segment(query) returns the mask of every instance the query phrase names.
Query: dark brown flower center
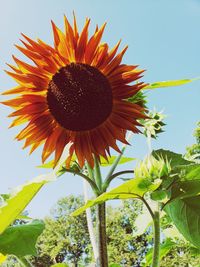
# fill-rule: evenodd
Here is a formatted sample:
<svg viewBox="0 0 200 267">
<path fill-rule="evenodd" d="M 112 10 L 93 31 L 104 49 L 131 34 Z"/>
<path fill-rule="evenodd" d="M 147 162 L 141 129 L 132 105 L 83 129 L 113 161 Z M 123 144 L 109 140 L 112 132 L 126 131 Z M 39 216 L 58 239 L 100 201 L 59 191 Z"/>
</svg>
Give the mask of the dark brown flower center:
<svg viewBox="0 0 200 267">
<path fill-rule="evenodd" d="M 95 128 L 106 120 L 112 111 L 112 92 L 110 84 L 108 80 L 97 68 L 81 63 L 73 63 L 61 68 L 52 78 L 48 86 L 47 99 L 49 110 L 59 124 L 68 130 L 79 131 L 89 130 Z"/>
</svg>

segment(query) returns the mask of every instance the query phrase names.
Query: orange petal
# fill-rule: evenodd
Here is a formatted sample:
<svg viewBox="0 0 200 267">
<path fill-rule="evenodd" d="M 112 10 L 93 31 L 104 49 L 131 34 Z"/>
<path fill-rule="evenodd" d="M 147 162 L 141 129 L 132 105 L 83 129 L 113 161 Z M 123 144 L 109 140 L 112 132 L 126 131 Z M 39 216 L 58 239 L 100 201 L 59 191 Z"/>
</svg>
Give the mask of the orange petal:
<svg viewBox="0 0 200 267">
<path fill-rule="evenodd" d="M 85 61 L 87 64 L 91 64 L 92 61 L 95 54 L 95 52 L 101 40 L 106 24 L 105 22 L 100 29 L 91 37 L 87 45 L 85 53 Z"/>
</svg>

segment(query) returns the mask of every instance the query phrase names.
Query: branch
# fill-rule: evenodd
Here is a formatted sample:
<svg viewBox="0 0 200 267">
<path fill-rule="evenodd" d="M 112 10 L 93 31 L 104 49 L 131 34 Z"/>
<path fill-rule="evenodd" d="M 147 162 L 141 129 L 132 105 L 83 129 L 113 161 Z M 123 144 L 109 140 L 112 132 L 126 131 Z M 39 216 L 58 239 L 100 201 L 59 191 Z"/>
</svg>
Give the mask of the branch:
<svg viewBox="0 0 200 267">
<path fill-rule="evenodd" d="M 104 183 L 103 184 L 103 191 L 107 191 L 106 190 L 110 184 L 113 179 L 123 174 L 131 173 L 132 175 L 134 172 L 134 170 L 124 170 L 126 171 L 121 171 L 114 174 L 106 178 Z"/>
</svg>

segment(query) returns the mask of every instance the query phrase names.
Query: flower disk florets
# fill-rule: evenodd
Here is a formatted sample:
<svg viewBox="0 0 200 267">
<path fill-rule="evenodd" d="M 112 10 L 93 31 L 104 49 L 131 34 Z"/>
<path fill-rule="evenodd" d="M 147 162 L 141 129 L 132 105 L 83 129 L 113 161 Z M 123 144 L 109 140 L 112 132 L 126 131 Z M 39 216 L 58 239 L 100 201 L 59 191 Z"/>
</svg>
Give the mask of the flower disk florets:
<svg viewBox="0 0 200 267">
<path fill-rule="evenodd" d="M 52 79 L 49 84 L 47 95 L 47 100 L 50 111 L 58 123 L 65 128 L 69 130 L 76 131 L 90 130 L 96 127 L 106 120 L 106 119 L 110 114 L 112 110 L 112 91 L 108 80 L 97 68 L 81 63 L 72 63 L 62 68 L 52 77 Z"/>
</svg>

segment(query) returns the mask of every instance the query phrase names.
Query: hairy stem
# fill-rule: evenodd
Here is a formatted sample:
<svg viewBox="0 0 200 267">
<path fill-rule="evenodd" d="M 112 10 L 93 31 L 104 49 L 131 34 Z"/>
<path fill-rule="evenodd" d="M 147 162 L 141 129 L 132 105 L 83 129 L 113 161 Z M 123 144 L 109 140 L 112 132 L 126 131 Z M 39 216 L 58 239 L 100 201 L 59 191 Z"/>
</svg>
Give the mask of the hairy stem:
<svg viewBox="0 0 200 267">
<path fill-rule="evenodd" d="M 98 249 L 98 253 L 99 257 L 96 263 L 96 266 L 99 267 L 108 267 L 108 262 L 107 247 L 106 228 L 106 204 L 104 203 L 100 204 L 98 204 L 97 207 L 96 212 L 97 210 L 97 237 Z M 96 184 L 99 190 L 99 196 L 102 192 L 102 187 L 103 185 L 101 173 L 100 166 L 98 159 L 95 157 L 94 177 L 95 177 Z"/>
<path fill-rule="evenodd" d="M 96 262 L 98 258 L 99 258 L 97 244 L 92 219 L 91 209 L 90 208 L 86 209 L 86 216 L 88 229 L 91 243 L 95 260 Z M 84 196 L 85 204 L 88 200 L 88 182 L 87 184 L 86 180 L 83 180 L 84 194 Z M 87 162 L 86 164 L 88 172 L 90 178 L 94 180 L 93 173 L 93 171 Z"/>
<path fill-rule="evenodd" d="M 94 173 L 96 184 L 96 185 L 98 188 L 101 193 L 102 185 L 102 178 L 101 174 L 100 165 L 98 160 L 96 156 L 94 158 L 95 162 Z"/>
<path fill-rule="evenodd" d="M 153 256 L 152 267 L 158 267 L 159 265 L 160 248 L 160 216 L 159 211 L 155 211 L 154 213 L 154 217 L 153 221 L 154 225 L 154 239 Z"/>
<path fill-rule="evenodd" d="M 106 212 L 105 203 L 103 203 L 97 205 L 97 232 L 98 242 L 99 256 L 98 265 L 96 266 L 103 267 L 108 267 L 108 259 L 107 250 L 106 225 Z"/>
</svg>

